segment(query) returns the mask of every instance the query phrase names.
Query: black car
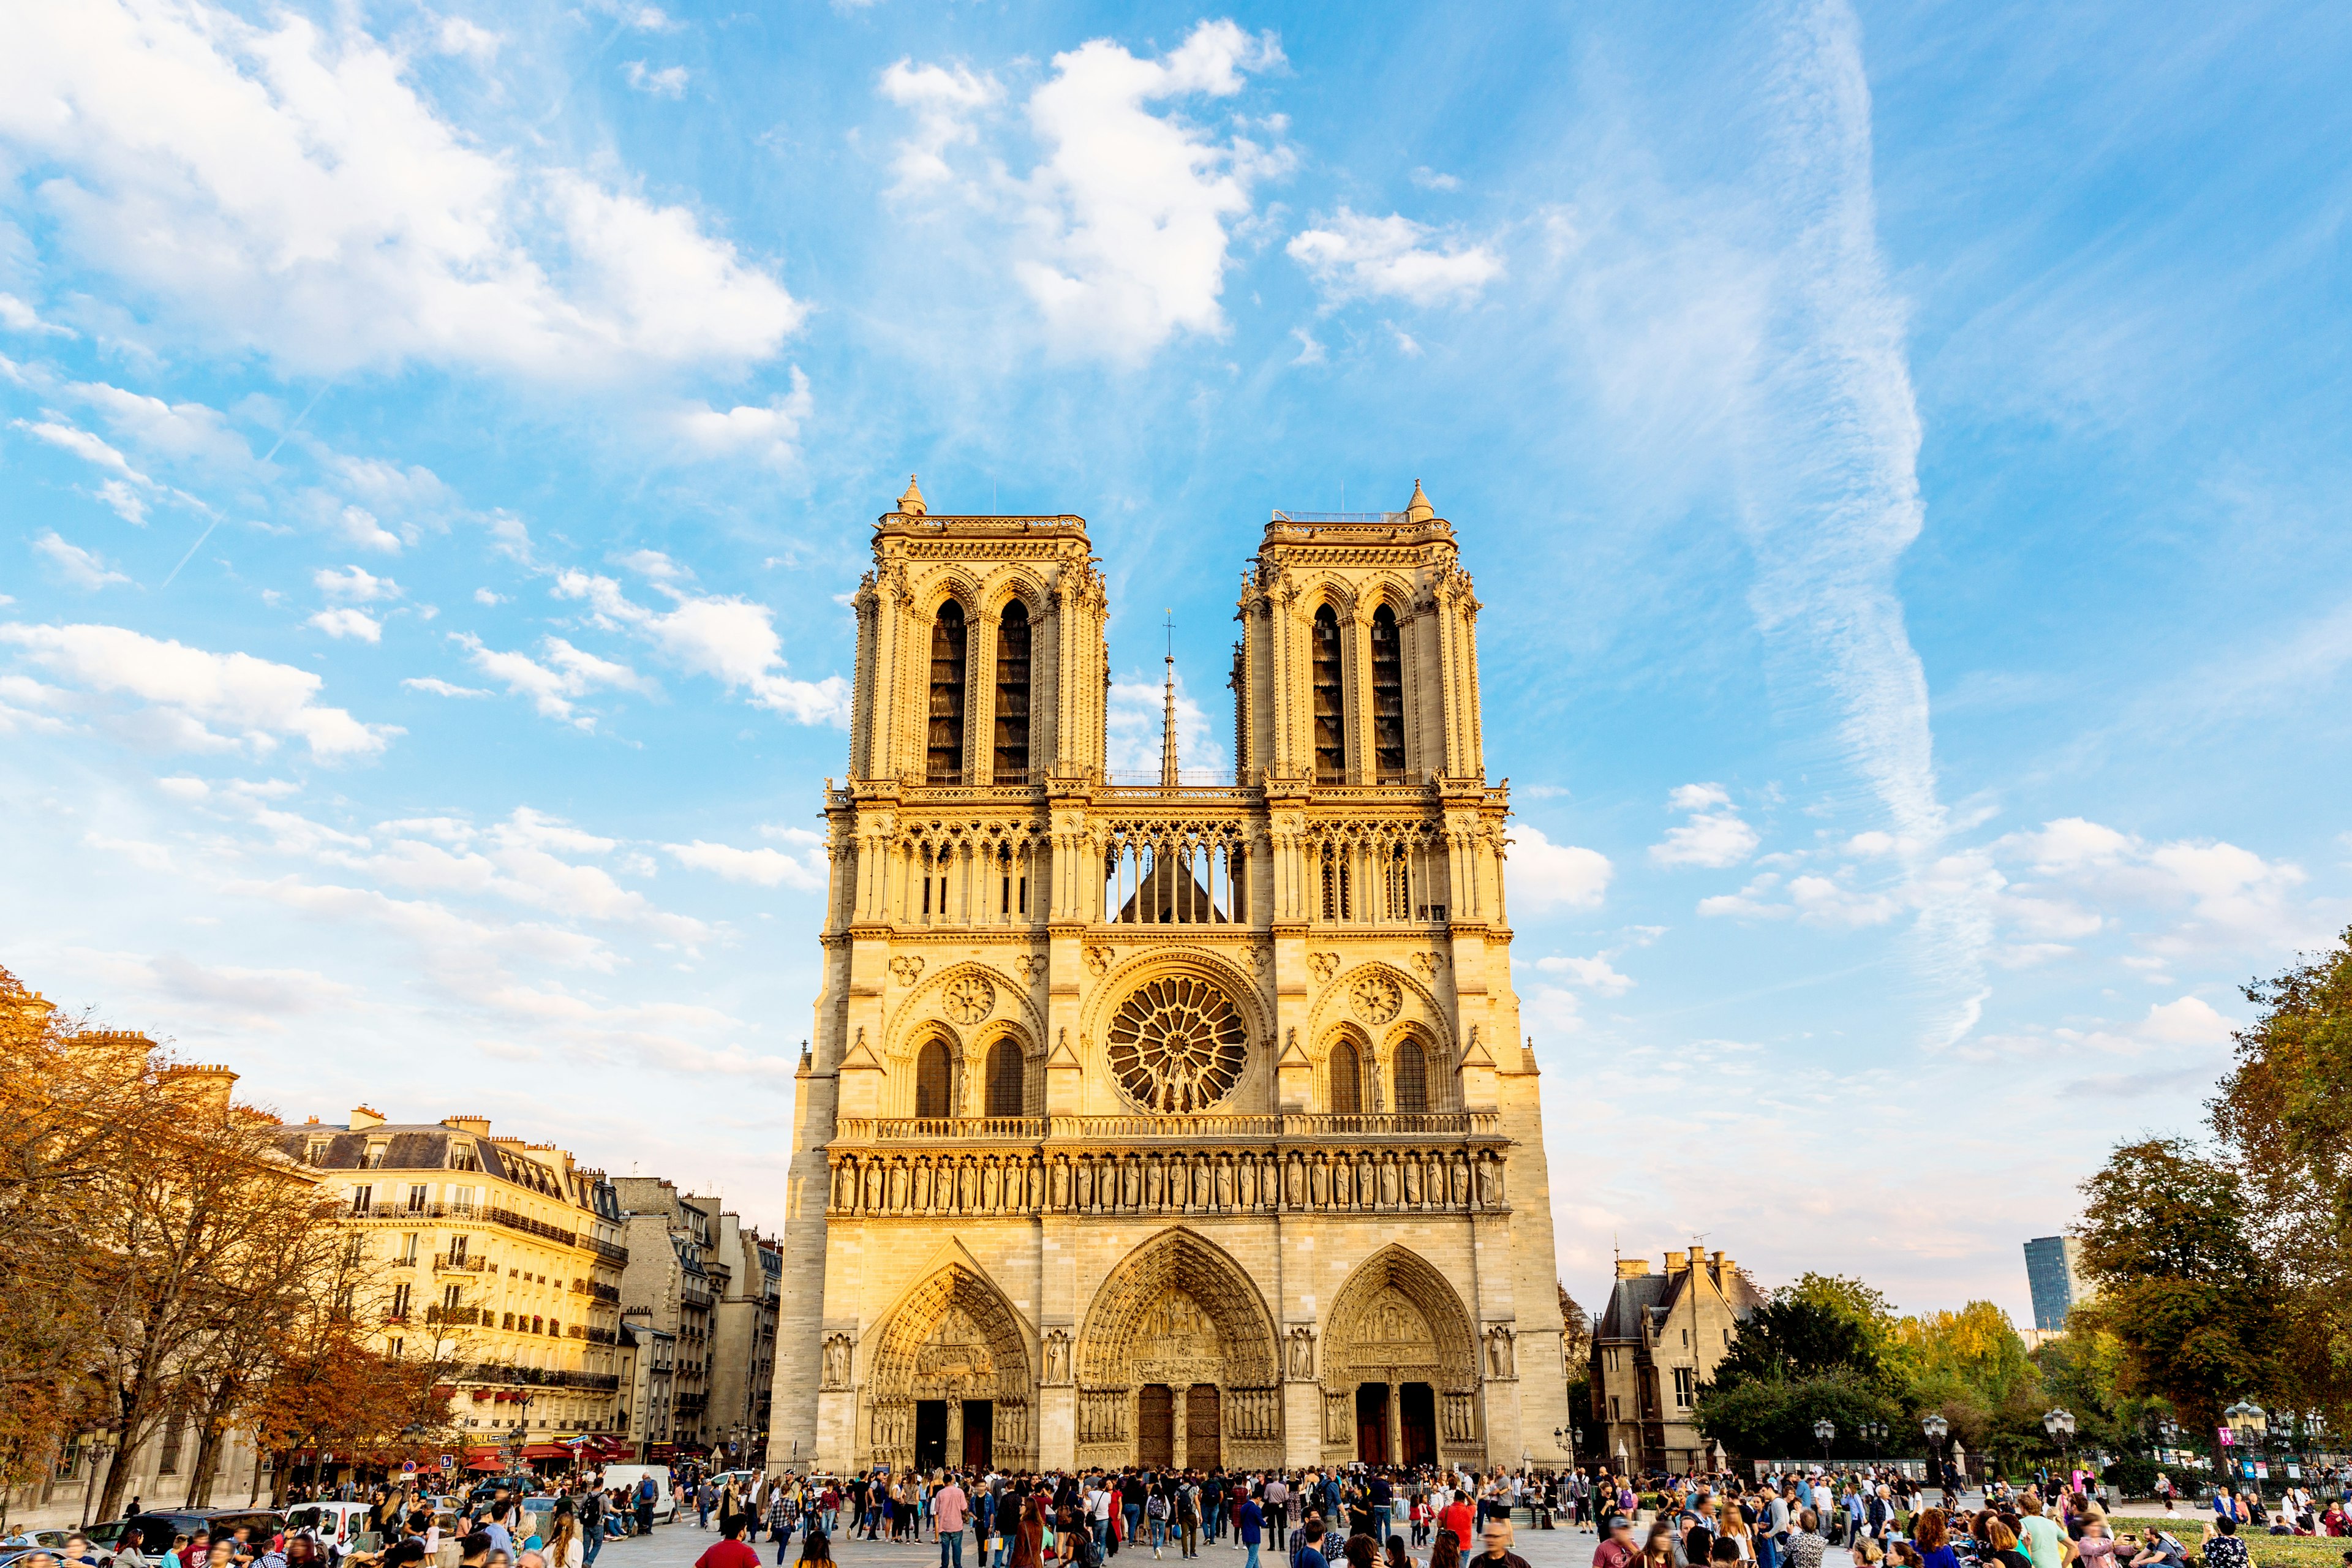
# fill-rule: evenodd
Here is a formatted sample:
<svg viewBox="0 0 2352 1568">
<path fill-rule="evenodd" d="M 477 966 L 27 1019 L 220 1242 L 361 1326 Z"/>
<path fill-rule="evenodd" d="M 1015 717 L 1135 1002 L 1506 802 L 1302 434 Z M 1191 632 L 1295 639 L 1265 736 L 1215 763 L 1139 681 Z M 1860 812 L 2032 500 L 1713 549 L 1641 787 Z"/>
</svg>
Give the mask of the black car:
<svg viewBox="0 0 2352 1568">
<path fill-rule="evenodd" d="M 246 1509 L 190 1509 L 167 1510 L 151 1510 L 135 1516 L 123 1534 L 137 1531 L 140 1552 L 153 1559 L 171 1550 L 176 1535 L 203 1532 L 215 1538 L 246 1527 L 247 1539 L 258 1557 L 280 1526 L 280 1514 L 270 1510 Z"/>
</svg>

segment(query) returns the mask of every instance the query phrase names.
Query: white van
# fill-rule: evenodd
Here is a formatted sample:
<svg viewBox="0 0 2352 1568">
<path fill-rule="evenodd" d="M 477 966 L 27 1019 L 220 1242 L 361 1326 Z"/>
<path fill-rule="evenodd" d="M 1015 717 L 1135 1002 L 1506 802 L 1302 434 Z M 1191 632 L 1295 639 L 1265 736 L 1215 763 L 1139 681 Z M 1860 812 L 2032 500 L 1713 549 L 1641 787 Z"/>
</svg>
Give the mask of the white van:
<svg viewBox="0 0 2352 1568">
<path fill-rule="evenodd" d="M 624 1489 L 628 1496 L 633 1517 L 640 1478 L 651 1476 L 658 1493 L 653 1504 L 653 1519 L 656 1524 L 669 1522 L 675 1519 L 676 1504 L 671 1487 L 669 1468 L 667 1465 L 608 1464 L 603 1469 L 603 1489 L 608 1493 L 615 1488 Z"/>
<path fill-rule="evenodd" d="M 370 1530 L 371 1505 L 365 1502 L 331 1500 L 296 1505 L 286 1511 L 284 1526 L 289 1534 L 307 1530 L 312 1531 L 331 1560 L 350 1555 L 354 1552 L 375 1552 L 383 1543 Z"/>
</svg>

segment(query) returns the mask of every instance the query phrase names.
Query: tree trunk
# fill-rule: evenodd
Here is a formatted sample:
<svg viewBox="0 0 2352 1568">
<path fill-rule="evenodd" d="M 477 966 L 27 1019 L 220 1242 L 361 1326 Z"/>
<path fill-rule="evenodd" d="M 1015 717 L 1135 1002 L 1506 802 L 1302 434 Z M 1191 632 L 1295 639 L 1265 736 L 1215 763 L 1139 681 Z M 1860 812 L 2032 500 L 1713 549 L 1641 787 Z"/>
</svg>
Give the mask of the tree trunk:
<svg viewBox="0 0 2352 1568">
<path fill-rule="evenodd" d="M 198 1447 L 194 1465 L 187 1507 L 209 1506 L 226 1439 L 229 1417 L 240 1391 L 240 1382 L 233 1373 L 221 1375 L 206 1398 L 198 1425 Z"/>
<path fill-rule="evenodd" d="M 143 1367 L 134 1382 L 118 1386 L 119 1420 L 110 1434 L 113 1443 L 113 1458 L 107 1466 L 104 1481 L 90 1515 L 97 1520 L 110 1520 L 119 1517 L 137 1450 L 151 1434 L 155 1414 L 149 1409 L 152 1383 Z"/>
</svg>

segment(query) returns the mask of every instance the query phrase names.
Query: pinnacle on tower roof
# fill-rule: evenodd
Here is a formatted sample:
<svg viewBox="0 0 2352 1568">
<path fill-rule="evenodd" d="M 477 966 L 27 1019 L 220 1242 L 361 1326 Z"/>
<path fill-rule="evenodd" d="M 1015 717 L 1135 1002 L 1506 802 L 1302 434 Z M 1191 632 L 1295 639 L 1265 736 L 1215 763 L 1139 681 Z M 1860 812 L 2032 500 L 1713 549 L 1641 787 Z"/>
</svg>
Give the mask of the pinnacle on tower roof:
<svg viewBox="0 0 2352 1568">
<path fill-rule="evenodd" d="M 1416 478 L 1412 495 L 1406 510 L 1408 522 L 1420 523 L 1433 520 L 1436 514 L 1422 486 L 1420 479 Z"/>
<path fill-rule="evenodd" d="M 926 515 L 928 509 L 914 475 L 910 473 L 908 486 L 897 503 L 897 510 L 902 514 L 917 516 Z"/>
</svg>

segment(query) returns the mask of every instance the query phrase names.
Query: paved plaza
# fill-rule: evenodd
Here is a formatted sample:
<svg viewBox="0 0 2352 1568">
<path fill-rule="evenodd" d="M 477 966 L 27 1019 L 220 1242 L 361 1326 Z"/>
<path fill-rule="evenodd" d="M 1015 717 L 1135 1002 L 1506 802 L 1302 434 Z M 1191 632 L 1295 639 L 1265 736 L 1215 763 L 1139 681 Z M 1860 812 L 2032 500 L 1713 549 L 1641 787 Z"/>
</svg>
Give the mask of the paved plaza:
<svg viewBox="0 0 2352 1568">
<path fill-rule="evenodd" d="M 688 1568 L 719 1536 L 715 1530 L 698 1530 L 690 1519 L 659 1527 L 650 1538 L 631 1538 L 608 1543 L 598 1558 L 598 1568 Z M 1519 1522 L 1514 1549 L 1534 1568 L 1590 1568 L 1598 1541 L 1591 1529 L 1535 1530 Z M 938 1543 L 903 1544 L 844 1540 L 834 1542 L 835 1561 L 866 1568 L 895 1563 L 903 1568 L 930 1568 L 939 1562 Z M 1245 1556 L 1241 1549 L 1223 1541 L 1202 1547 L 1199 1568 L 1239 1568 Z M 1135 1568 L 1153 1563 L 1148 1544 L 1139 1553 L 1129 1547 L 1109 1561 L 1117 1568 Z M 1852 1568 L 1851 1555 L 1833 1547 L 1824 1556 L 1823 1568 Z M 1284 1556 L 1262 1550 L 1260 1568 L 1283 1568 Z M 774 1542 L 764 1539 L 756 1543 L 764 1562 L 774 1561 Z M 977 1568 L 971 1536 L 966 1535 L 965 1568 Z M 797 1562 L 802 1543 L 797 1535 L 790 1544 L 789 1560 Z M 1172 1547 L 1160 1561 L 1172 1564 L 1181 1561 Z M 1426 1548 L 1412 1552 L 1416 1564 L 1426 1564 Z"/>
</svg>

